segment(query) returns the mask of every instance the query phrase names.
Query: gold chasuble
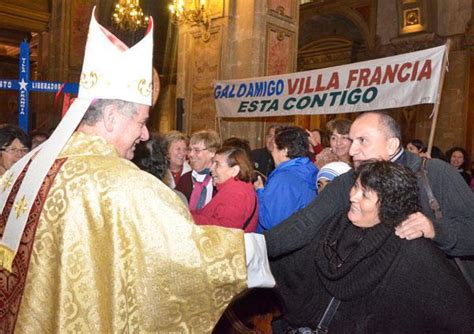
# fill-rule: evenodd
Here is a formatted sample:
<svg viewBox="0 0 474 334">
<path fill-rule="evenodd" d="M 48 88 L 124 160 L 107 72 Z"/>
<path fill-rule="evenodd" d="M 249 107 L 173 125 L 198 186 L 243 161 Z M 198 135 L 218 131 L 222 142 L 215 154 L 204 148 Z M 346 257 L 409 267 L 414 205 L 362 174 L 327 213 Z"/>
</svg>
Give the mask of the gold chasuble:
<svg viewBox="0 0 474 334">
<path fill-rule="evenodd" d="M 247 286 L 243 231 L 213 227 L 197 227 L 188 211 L 177 196 L 155 177 L 138 169 L 133 163 L 119 157 L 114 147 L 106 143 L 104 139 L 78 132 L 71 137 L 53 167 L 59 169 L 44 199 L 44 205 L 40 213 L 36 231 L 23 236 L 22 243 L 31 240 L 31 258 L 19 251 L 13 263 L 13 273 L 0 269 L 0 286 L 3 302 L 10 300 L 5 297 L 20 272 L 27 272 L 22 298 L 3 306 L 2 329 L 7 332 L 6 323 L 16 318 L 15 333 L 206 333 L 211 331 L 230 300 Z M 3 217 L 0 224 L 5 225 Z"/>
</svg>

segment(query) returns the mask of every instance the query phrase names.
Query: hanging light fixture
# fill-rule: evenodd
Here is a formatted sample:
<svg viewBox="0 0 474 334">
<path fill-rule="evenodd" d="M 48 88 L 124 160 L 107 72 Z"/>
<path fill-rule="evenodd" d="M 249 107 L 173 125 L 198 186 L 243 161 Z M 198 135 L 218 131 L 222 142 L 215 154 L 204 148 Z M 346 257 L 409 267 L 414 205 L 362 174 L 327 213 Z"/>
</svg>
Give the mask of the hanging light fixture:
<svg viewBox="0 0 474 334">
<path fill-rule="evenodd" d="M 125 30 L 135 31 L 139 28 L 146 27 L 149 19 L 148 16 L 144 16 L 143 12 L 139 4 L 139 0 L 118 0 L 114 7 L 114 11 L 112 15 L 112 23 L 120 29 Z"/>
<path fill-rule="evenodd" d="M 169 5 L 170 16 L 171 22 L 176 25 L 185 24 L 201 26 L 204 32 L 203 37 L 205 41 L 209 40 L 210 34 L 210 22 L 211 24 L 209 8 L 206 0 L 193 0 L 193 8 L 186 8 L 184 0 L 173 0 L 173 3 Z"/>
</svg>

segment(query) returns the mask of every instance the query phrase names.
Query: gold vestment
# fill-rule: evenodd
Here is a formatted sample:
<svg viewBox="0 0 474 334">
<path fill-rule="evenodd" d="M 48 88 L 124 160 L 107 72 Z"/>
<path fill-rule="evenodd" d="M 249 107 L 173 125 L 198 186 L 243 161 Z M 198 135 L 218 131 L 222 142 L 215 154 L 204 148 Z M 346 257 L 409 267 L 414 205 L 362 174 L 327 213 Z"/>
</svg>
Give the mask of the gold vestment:
<svg viewBox="0 0 474 334">
<path fill-rule="evenodd" d="M 15 332 L 24 333 L 158 333 L 203 333 L 210 332 L 231 299 L 246 287 L 246 274 L 243 231 L 213 227 L 200 227 L 195 225 L 188 210 L 171 190 L 153 176 L 140 170 L 132 163 L 119 157 L 114 148 L 101 138 L 77 132 L 71 138 L 58 158 L 66 158 L 48 193 L 36 233 L 23 296 L 19 311 Z"/>
</svg>

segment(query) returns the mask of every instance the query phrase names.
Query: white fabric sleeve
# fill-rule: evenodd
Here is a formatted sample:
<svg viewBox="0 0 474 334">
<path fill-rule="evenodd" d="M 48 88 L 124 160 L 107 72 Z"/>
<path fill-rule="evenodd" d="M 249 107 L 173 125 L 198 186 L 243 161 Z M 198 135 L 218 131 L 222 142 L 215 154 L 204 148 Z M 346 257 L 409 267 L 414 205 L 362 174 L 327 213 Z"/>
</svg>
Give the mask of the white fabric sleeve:
<svg viewBox="0 0 474 334">
<path fill-rule="evenodd" d="M 271 288 L 275 286 L 275 280 L 271 272 L 267 255 L 266 244 L 264 236 L 260 234 L 252 233 L 245 233 L 244 237 L 246 253 L 247 277 L 248 288 L 254 288 L 258 287 L 263 288 Z"/>
</svg>

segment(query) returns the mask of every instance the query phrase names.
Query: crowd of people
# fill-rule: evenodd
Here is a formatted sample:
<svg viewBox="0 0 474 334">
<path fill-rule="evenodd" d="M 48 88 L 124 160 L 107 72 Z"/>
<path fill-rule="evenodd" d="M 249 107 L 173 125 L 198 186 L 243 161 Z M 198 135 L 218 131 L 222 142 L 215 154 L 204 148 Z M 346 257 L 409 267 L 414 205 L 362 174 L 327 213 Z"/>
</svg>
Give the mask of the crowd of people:
<svg viewBox="0 0 474 334">
<path fill-rule="evenodd" d="M 252 151 L 246 138 L 222 138 L 215 130 L 201 130 L 188 136 L 178 131 L 150 135 L 147 125 L 152 98 L 142 90 L 131 89 L 138 76 L 151 85 L 152 21 L 144 39 L 130 50 L 96 22 L 92 16 L 83 69 L 84 76 L 99 67 L 106 84 L 83 85 L 69 112 L 51 135 L 38 132 L 29 136 L 15 125 L 0 125 L 0 231 L 0 332 L 211 332 L 233 298 L 252 288 L 271 288 L 283 304 L 272 324 L 273 333 L 402 333 L 474 332 L 474 196 L 471 186 L 470 158 L 465 149 L 456 146 L 446 152 L 446 162 L 434 157 L 435 149 L 429 153 L 421 140 L 412 140 L 404 147 L 398 123 L 385 112 L 365 112 L 352 121 L 338 117 L 327 123 L 326 129 L 305 129 L 295 126 L 268 126 L 264 146 Z M 104 58 L 104 52 L 114 53 L 113 61 Z M 130 62 L 129 57 L 138 57 L 142 61 Z M 120 80 L 114 75 L 121 70 Z"/>
<path fill-rule="evenodd" d="M 459 200 L 472 209 L 473 203 L 466 186 L 471 180 L 469 155 L 462 147 L 454 147 L 445 153 L 447 164 L 428 155 L 424 143 L 418 139 L 409 141 L 404 150 L 394 120 L 384 114 L 368 113 L 357 118 L 354 124 L 344 118 L 330 121 L 326 130 L 317 129 L 310 131 L 294 126 L 269 126 L 264 147 L 251 151 L 247 139 L 232 137 L 222 141 L 217 132 L 210 130 L 199 131 L 189 136 L 176 130 L 163 134 L 153 133 L 134 147 L 132 162 L 164 183 L 187 206 L 196 225 L 213 225 L 253 232 L 264 233 L 277 286 L 275 291 L 284 302 L 284 313 L 280 320 L 275 321 L 274 332 L 295 332 L 318 327 L 327 304 L 333 297 L 343 300 L 330 328 L 339 332 L 361 327 L 369 315 L 375 319 L 365 328 L 370 331 L 394 331 L 409 328 L 434 331 L 438 328 L 455 329 L 472 329 L 473 300 L 467 283 L 473 276 L 471 247 L 462 243 L 472 240 L 472 222 L 466 222 L 465 228 L 470 234 L 461 235 L 448 223 L 432 218 L 422 187 L 417 182 L 415 174 L 420 167 L 415 157 L 430 159 L 430 166 L 439 174 L 432 181 L 446 218 L 463 211 L 450 195 L 440 195 L 439 187 L 450 185 Z M 13 125 L 1 125 L 0 130 L 0 166 L 2 174 L 32 149 L 32 137 Z M 381 138 L 371 138 L 370 125 L 382 123 L 386 129 L 377 128 L 386 141 L 385 146 Z M 463 273 L 450 264 L 446 255 L 463 258 Z M 419 285 L 408 284 L 412 291 L 395 292 L 406 279 L 412 282 L 432 282 Z M 449 316 L 432 318 L 434 314 L 443 314 L 436 308 L 444 299 Z M 360 270 L 373 270 L 369 280 L 356 275 Z M 356 311 L 355 305 L 362 301 L 372 307 Z M 407 314 L 397 311 L 401 299 L 406 306 Z M 307 231 L 305 235 L 292 232 L 297 227 Z M 378 146 L 380 151 L 373 153 L 366 146 Z M 381 255 L 374 258 L 367 255 L 375 250 Z M 396 141 L 386 139 L 391 130 Z M 449 177 L 441 176 L 439 169 L 445 170 Z M 324 191 L 332 183 L 336 184 Z"/>
</svg>

